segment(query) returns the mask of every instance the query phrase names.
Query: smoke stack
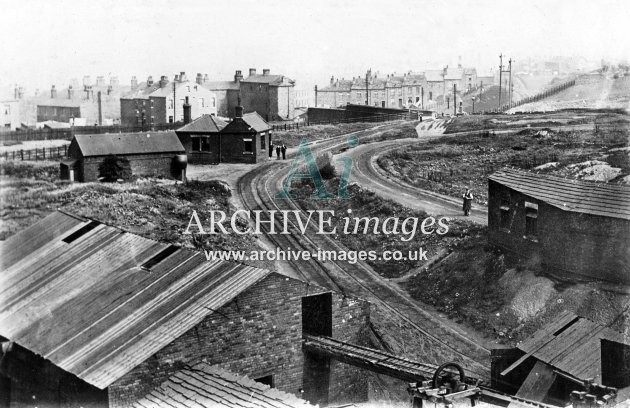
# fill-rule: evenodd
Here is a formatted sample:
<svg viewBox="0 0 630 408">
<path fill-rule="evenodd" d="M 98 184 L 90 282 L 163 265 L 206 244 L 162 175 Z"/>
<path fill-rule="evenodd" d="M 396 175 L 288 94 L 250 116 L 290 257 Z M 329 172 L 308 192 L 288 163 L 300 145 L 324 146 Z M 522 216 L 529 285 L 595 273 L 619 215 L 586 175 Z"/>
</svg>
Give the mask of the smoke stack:
<svg viewBox="0 0 630 408">
<path fill-rule="evenodd" d="M 168 83 L 169 81 L 167 77 L 168 76 L 162 75 L 160 79 L 160 83 L 159 84 L 160 88 L 164 88 Z"/>
<path fill-rule="evenodd" d="M 132 76 L 131 81 L 131 87 L 132 91 L 135 91 L 138 87 L 138 82 L 136 76 Z"/>
<path fill-rule="evenodd" d="M 185 103 L 183 104 L 183 108 L 184 124 L 187 124 L 191 122 L 191 106 L 189 103 L 189 98 L 187 95 L 185 98 Z"/>
<path fill-rule="evenodd" d="M 201 73 L 197 73 L 196 79 L 196 83 L 199 85 L 202 85 L 203 83 L 203 77 Z"/>
<path fill-rule="evenodd" d="M 270 69 L 263 69 L 263 75 L 269 75 L 270 73 Z"/>
<path fill-rule="evenodd" d="M 236 70 L 235 73 L 234 77 L 234 81 L 238 83 L 243 79 L 242 71 L 240 70 Z"/>
<path fill-rule="evenodd" d="M 256 69 L 254 68 L 250 68 L 249 71 L 249 76 L 257 75 L 256 74 Z"/>
<path fill-rule="evenodd" d="M 153 84 L 153 80 L 152 76 L 148 76 L 146 83 L 147 87 L 151 87 Z"/>
</svg>

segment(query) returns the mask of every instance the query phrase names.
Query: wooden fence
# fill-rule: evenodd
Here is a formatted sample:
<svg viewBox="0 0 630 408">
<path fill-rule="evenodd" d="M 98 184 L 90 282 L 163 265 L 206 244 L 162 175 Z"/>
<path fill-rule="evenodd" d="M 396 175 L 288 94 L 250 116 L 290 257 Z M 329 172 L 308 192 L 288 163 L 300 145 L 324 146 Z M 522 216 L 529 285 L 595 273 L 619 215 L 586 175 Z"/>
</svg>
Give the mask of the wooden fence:
<svg viewBox="0 0 630 408">
<path fill-rule="evenodd" d="M 401 114 L 386 114 L 363 117 L 351 118 L 346 118 L 335 120 L 308 121 L 301 123 L 295 122 L 280 124 L 275 124 L 271 126 L 274 131 L 281 131 L 298 130 L 305 127 L 319 125 L 331 125 L 345 123 L 359 123 L 365 122 L 369 123 L 378 122 L 383 122 L 403 120 L 408 120 L 412 119 L 412 115 L 409 113 L 405 113 Z"/>
<path fill-rule="evenodd" d="M 148 126 L 88 126 L 74 127 L 62 129 L 31 129 L 6 132 L 0 132 L 0 143 L 13 142 L 52 140 L 71 140 L 75 134 L 93 134 L 116 133 L 131 133 L 138 132 L 161 131 L 175 130 L 183 126 L 182 122 Z"/>
<path fill-rule="evenodd" d="M 27 149 L 27 150 L 22 149 L 18 150 L 7 151 L 0 153 L 0 158 L 4 158 L 6 160 L 30 160 L 34 161 L 45 160 L 58 160 L 67 156 L 68 145 L 63 145 L 63 146 L 44 148 Z"/>
</svg>

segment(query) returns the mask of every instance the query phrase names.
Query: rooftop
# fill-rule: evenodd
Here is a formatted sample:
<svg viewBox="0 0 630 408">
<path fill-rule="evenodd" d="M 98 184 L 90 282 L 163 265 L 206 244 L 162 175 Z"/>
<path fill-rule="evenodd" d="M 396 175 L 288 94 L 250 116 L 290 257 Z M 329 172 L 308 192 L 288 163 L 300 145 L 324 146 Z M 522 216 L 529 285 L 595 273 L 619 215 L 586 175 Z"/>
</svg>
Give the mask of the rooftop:
<svg viewBox="0 0 630 408">
<path fill-rule="evenodd" d="M 99 134 L 93 135 L 85 134 L 83 135 L 79 134 L 75 135 L 71 144 L 76 142 L 84 157 L 114 155 L 159 153 L 165 153 L 172 152 L 174 153 L 185 152 L 184 148 L 181 144 L 175 132 L 170 131 L 168 132 L 134 133 L 123 133 Z"/>
<path fill-rule="evenodd" d="M 212 115 L 205 114 L 188 124 L 179 129 L 175 132 L 198 133 L 217 133 L 228 124 Z"/>
<path fill-rule="evenodd" d="M 296 82 L 283 75 L 259 74 L 254 74 L 256 75 L 251 75 L 246 78 L 242 80 L 242 82 L 253 83 L 266 83 L 273 86 L 294 86 L 295 83 Z"/>
<path fill-rule="evenodd" d="M 308 402 L 255 381 L 247 377 L 238 375 L 215 366 L 202 362 L 191 367 L 187 367 L 179 371 L 155 389 L 134 404 L 133 408 L 154 408 L 163 407 L 186 408 L 193 405 L 200 408 L 205 407 L 236 407 L 265 408 L 300 408 L 313 407 Z"/>
<path fill-rule="evenodd" d="M 623 334 L 584 318 L 580 317 L 569 311 L 565 311 L 553 321 L 539 330 L 531 337 L 517 347 L 526 354 L 500 374 L 504 375 L 522 363 L 531 356 L 580 380 L 594 379 L 596 383 L 601 383 L 601 358 L 600 343 L 602 338 L 624 344 L 630 345 L 630 340 Z"/>
<path fill-rule="evenodd" d="M 0 335 L 45 358 L 64 370 L 99 388 L 103 389 L 196 325 L 209 315 L 270 274 L 267 270 L 225 261 L 208 261 L 202 253 L 150 240 L 101 223 L 61 212 L 56 212 L 0 243 L 0 298 Z"/>
<path fill-rule="evenodd" d="M 496 182 L 527 195 L 545 202 L 550 205 L 566 211 L 630 220 L 630 186 L 608 184 L 586 181 L 580 181 L 514 170 L 502 170 L 489 176 L 489 180 Z"/>
<path fill-rule="evenodd" d="M 257 112 L 252 112 L 250 113 L 245 113 L 242 118 L 247 124 L 257 132 L 263 132 L 272 128 Z"/>
</svg>

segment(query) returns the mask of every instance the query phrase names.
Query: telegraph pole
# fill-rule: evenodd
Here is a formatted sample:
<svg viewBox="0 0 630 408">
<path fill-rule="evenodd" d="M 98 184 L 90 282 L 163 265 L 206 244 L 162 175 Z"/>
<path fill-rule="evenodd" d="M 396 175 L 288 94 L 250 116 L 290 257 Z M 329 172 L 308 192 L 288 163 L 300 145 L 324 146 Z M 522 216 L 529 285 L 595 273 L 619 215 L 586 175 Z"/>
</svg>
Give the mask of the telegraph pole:
<svg viewBox="0 0 630 408">
<path fill-rule="evenodd" d="M 315 96 L 315 107 L 317 107 L 317 103 L 318 91 L 318 86 L 316 85 L 314 86 Z"/>
<path fill-rule="evenodd" d="M 498 107 L 498 111 L 502 110 L 501 109 L 501 101 L 502 81 L 502 74 L 503 70 L 502 59 L 502 54 L 500 54 L 499 77 L 500 75 L 499 82 L 499 88 Z"/>
<path fill-rule="evenodd" d="M 509 94 L 509 108 L 513 107 L 512 106 L 512 93 L 513 89 L 512 78 L 512 60 L 510 57 L 509 64 L 509 90 L 508 88 Z"/>
<path fill-rule="evenodd" d="M 366 73 L 365 81 L 366 91 L 366 95 L 365 104 L 366 106 L 369 105 L 369 69 Z"/>
<path fill-rule="evenodd" d="M 422 110 L 424 110 L 424 89 L 425 88 L 421 87 L 421 102 Z"/>
<path fill-rule="evenodd" d="M 457 107 L 456 90 L 456 85 L 454 82 L 453 87 L 453 102 L 454 116 L 457 116 Z"/>
<path fill-rule="evenodd" d="M 176 98 L 176 80 L 174 80 L 173 83 L 173 122 L 174 124 L 177 120 L 176 119 L 176 107 L 177 103 Z"/>
</svg>

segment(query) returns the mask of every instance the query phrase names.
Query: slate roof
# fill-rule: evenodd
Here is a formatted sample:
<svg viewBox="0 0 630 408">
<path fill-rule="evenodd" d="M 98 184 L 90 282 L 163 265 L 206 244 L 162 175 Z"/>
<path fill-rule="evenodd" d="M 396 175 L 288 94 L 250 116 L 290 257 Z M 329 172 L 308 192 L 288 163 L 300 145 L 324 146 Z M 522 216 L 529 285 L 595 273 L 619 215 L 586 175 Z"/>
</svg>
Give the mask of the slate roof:
<svg viewBox="0 0 630 408">
<path fill-rule="evenodd" d="M 240 376 L 215 366 L 202 362 L 191 367 L 187 367 L 179 371 L 144 397 L 133 404 L 133 408 L 159 408 L 163 407 L 178 408 L 187 408 L 192 406 L 200 408 L 222 407 L 277 408 L 299 408 L 314 407 L 306 401 L 284 392 L 269 387 L 244 376 Z"/>
<path fill-rule="evenodd" d="M 266 83 L 272 86 L 294 86 L 294 81 L 283 75 L 273 75 L 269 74 L 267 75 L 259 74 L 251 75 L 246 78 L 242 80 L 242 82 L 253 83 Z"/>
<path fill-rule="evenodd" d="M 257 112 L 252 112 L 250 113 L 245 113 L 242 118 L 245 122 L 257 132 L 264 132 L 272 128 Z"/>
<path fill-rule="evenodd" d="M 84 157 L 115 155 L 138 154 L 167 153 L 171 152 L 176 153 L 183 153 L 185 150 L 175 133 L 170 131 L 168 132 L 130 133 L 94 134 L 96 135 L 75 135 L 71 143 L 72 144 L 76 143 L 81 151 Z"/>
<path fill-rule="evenodd" d="M 269 275 L 269 271 L 228 261 L 208 261 L 202 253 L 156 242 L 101 223 L 56 211 L 37 223 L 0 243 L 0 335 L 49 360 L 62 369 L 101 389 L 105 388 L 253 285 Z"/>
<path fill-rule="evenodd" d="M 233 81 L 216 81 L 212 82 L 207 82 L 201 85 L 210 90 L 218 91 L 225 90 L 239 90 L 241 85 L 237 82 Z"/>
<path fill-rule="evenodd" d="M 569 311 L 565 311 L 553 321 L 534 333 L 534 335 L 516 347 L 526 353 L 526 354 L 501 373 L 503 376 L 531 356 L 582 381 L 593 377 L 596 383 L 601 383 L 601 351 L 600 347 L 601 339 L 605 339 L 628 345 L 630 345 L 630 340 L 623 334 L 579 316 Z"/>
<path fill-rule="evenodd" d="M 176 132 L 189 133 L 216 133 L 223 129 L 227 124 L 227 123 L 219 119 L 212 115 L 208 114 L 205 114 L 188 124 L 176 130 Z"/>
<path fill-rule="evenodd" d="M 426 80 L 429 82 L 443 82 L 444 77 L 443 72 L 444 74 L 443 70 L 427 70 L 425 73 Z"/>
<path fill-rule="evenodd" d="M 562 210 L 630 220 L 630 186 L 616 185 L 585 181 L 570 180 L 557 177 L 513 170 L 502 170 L 489 176 L 489 180 L 496 182 L 549 204 Z"/>
</svg>

